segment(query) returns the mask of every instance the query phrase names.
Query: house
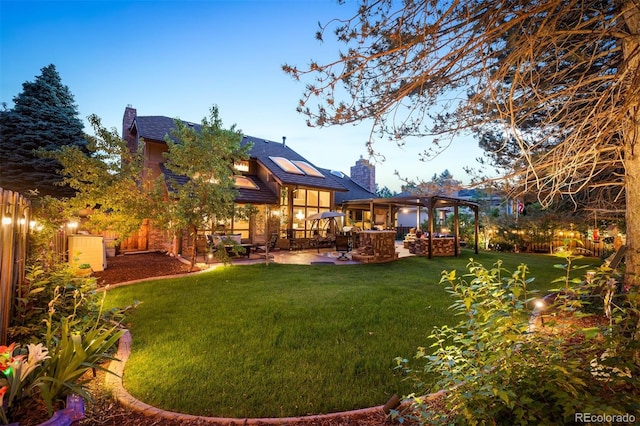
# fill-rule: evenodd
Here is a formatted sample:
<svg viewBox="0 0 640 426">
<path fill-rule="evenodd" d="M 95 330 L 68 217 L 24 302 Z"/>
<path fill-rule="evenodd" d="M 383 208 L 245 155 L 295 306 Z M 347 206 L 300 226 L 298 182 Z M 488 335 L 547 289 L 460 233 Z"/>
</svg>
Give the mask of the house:
<svg viewBox="0 0 640 426">
<path fill-rule="evenodd" d="M 251 144 L 249 161 L 234 165 L 237 172 L 235 177 L 238 195 L 235 201 L 238 206 L 252 205 L 258 213 L 249 220 L 238 218 L 213 223 L 201 232 L 205 233 L 223 230 L 227 233 L 240 234 L 243 241 L 252 244 L 263 244 L 274 231 L 281 235 L 281 244 L 288 245 L 287 240 L 312 238 L 311 223 L 304 219 L 314 213 L 335 210 L 347 199 L 373 198 L 375 190 L 375 171 L 367 161 L 361 159 L 352 169 L 353 178 L 340 172 L 318 167 L 288 146 L 284 136 L 281 143 L 250 136 L 243 136 L 241 144 Z M 137 110 L 127 105 L 123 118 L 123 138 L 130 150 L 137 150 L 140 140 L 144 138 L 144 169 L 150 173 L 149 178 L 154 178 L 163 173 L 170 173 L 163 165 L 163 153 L 168 150 L 165 138 L 174 126 L 174 119 L 163 116 L 137 116 Z M 168 247 L 168 238 L 147 221 L 140 232 L 122 243 L 121 250 L 160 250 L 178 253 L 189 251 L 186 238 L 175 240 Z M 186 122 L 190 126 L 199 127 L 198 124 Z"/>
</svg>

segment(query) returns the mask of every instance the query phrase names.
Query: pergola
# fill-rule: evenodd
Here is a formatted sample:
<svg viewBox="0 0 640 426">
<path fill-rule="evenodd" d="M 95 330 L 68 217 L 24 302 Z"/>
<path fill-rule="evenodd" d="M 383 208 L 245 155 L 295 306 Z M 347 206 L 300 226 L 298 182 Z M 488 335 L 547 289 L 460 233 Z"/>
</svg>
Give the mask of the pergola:
<svg viewBox="0 0 640 426">
<path fill-rule="evenodd" d="M 454 227 L 453 231 L 454 239 L 454 255 L 459 256 L 459 207 L 466 207 L 472 210 L 474 214 L 475 231 L 474 246 L 475 253 L 478 254 L 479 240 L 479 207 L 478 203 L 457 198 L 438 195 L 433 195 L 429 196 L 398 197 L 386 198 L 376 198 L 344 201 L 342 205 L 342 211 L 347 213 L 351 210 L 359 210 L 370 211 L 372 219 L 375 215 L 376 209 L 384 208 L 387 212 L 388 218 L 395 221 L 397 213 L 402 207 L 413 206 L 417 208 L 423 208 L 427 210 L 429 227 L 428 234 L 428 257 L 433 258 L 434 219 L 437 209 L 453 208 L 454 214 Z"/>
</svg>

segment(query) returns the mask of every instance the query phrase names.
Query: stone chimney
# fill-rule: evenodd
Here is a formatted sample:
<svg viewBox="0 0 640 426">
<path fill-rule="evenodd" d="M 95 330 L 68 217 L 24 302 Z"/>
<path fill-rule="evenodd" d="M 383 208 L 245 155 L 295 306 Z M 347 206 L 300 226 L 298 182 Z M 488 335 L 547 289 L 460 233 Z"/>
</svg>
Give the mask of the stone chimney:
<svg viewBox="0 0 640 426">
<path fill-rule="evenodd" d="M 137 110 L 130 105 L 127 105 L 124 112 L 123 121 L 122 138 L 127 142 L 127 146 L 130 151 L 135 152 L 137 149 L 137 139 L 135 135 L 131 133 L 131 127 L 137 115 Z"/>
<path fill-rule="evenodd" d="M 376 189 L 375 174 L 375 166 L 361 156 L 354 166 L 350 167 L 350 175 L 351 179 L 366 189 L 375 194 Z"/>
</svg>

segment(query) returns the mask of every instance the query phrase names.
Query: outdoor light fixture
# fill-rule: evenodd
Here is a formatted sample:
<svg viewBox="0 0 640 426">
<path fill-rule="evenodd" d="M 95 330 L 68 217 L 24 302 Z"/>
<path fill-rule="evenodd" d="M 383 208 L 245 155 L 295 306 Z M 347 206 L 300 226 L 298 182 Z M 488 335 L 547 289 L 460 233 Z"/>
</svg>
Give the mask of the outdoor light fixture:
<svg viewBox="0 0 640 426">
<path fill-rule="evenodd" d="M 535 299 L 533 303 L 535 308 L 538 313 L 540 317 L 541 322 L 541 326 L 544 327 L 544 319 L 543 312 L 546 308 L 546 304 L 544 300 L 542 299 Z"/>
<path fill-rule="evenodd" d="M 13 222 L 12 221 L 11 217 L 3 216 L 2 219 L 2 225 L 9 225 Z"/>
</svg>

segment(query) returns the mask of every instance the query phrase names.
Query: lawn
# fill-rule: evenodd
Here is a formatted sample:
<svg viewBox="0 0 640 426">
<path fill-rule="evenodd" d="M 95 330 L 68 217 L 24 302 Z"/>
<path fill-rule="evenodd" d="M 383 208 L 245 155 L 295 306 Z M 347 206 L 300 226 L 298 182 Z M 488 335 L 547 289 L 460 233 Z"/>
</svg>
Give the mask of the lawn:
<svg viewBox="0 0 640 426">
<path fill-rule="evenodd" d="M 439 282 L 441 271 L 456 269 L 463 273 L 471 255 L 487 267 L 500 258 L 511 271 L 520 263 L 527 263 L 536 279 L 532 287 L 545 291 L 555 286 L 550 283 L 564 272 L 551 266 L 561 259 L 543 255 L 464 252 L 460 258 L 406 258 L 392 263 L 365 265 L 263 265 L 231 266 L 188 277 L 142 283 L 110 290 L 107 295 L 106 306 L 125 306 L 136 300 L 143 302 L 129 320 L 133 340 L 132 355 L 126 366 L 125 387 L 136 398 L 163 409 L 199 415 L 233 417 L 280 417 L 341 411 L 383 404 L 393 394 L 405 395 L 415 390 L 395 367 L 394 357 L 412 357 L 417 347 L 429 344 L 427 337 L 434 326 L 458 322 L 448 309 L 453 301 Z M 583 259 L 580 263 L 600 264 L 596 259 Z"/>
</svg>

